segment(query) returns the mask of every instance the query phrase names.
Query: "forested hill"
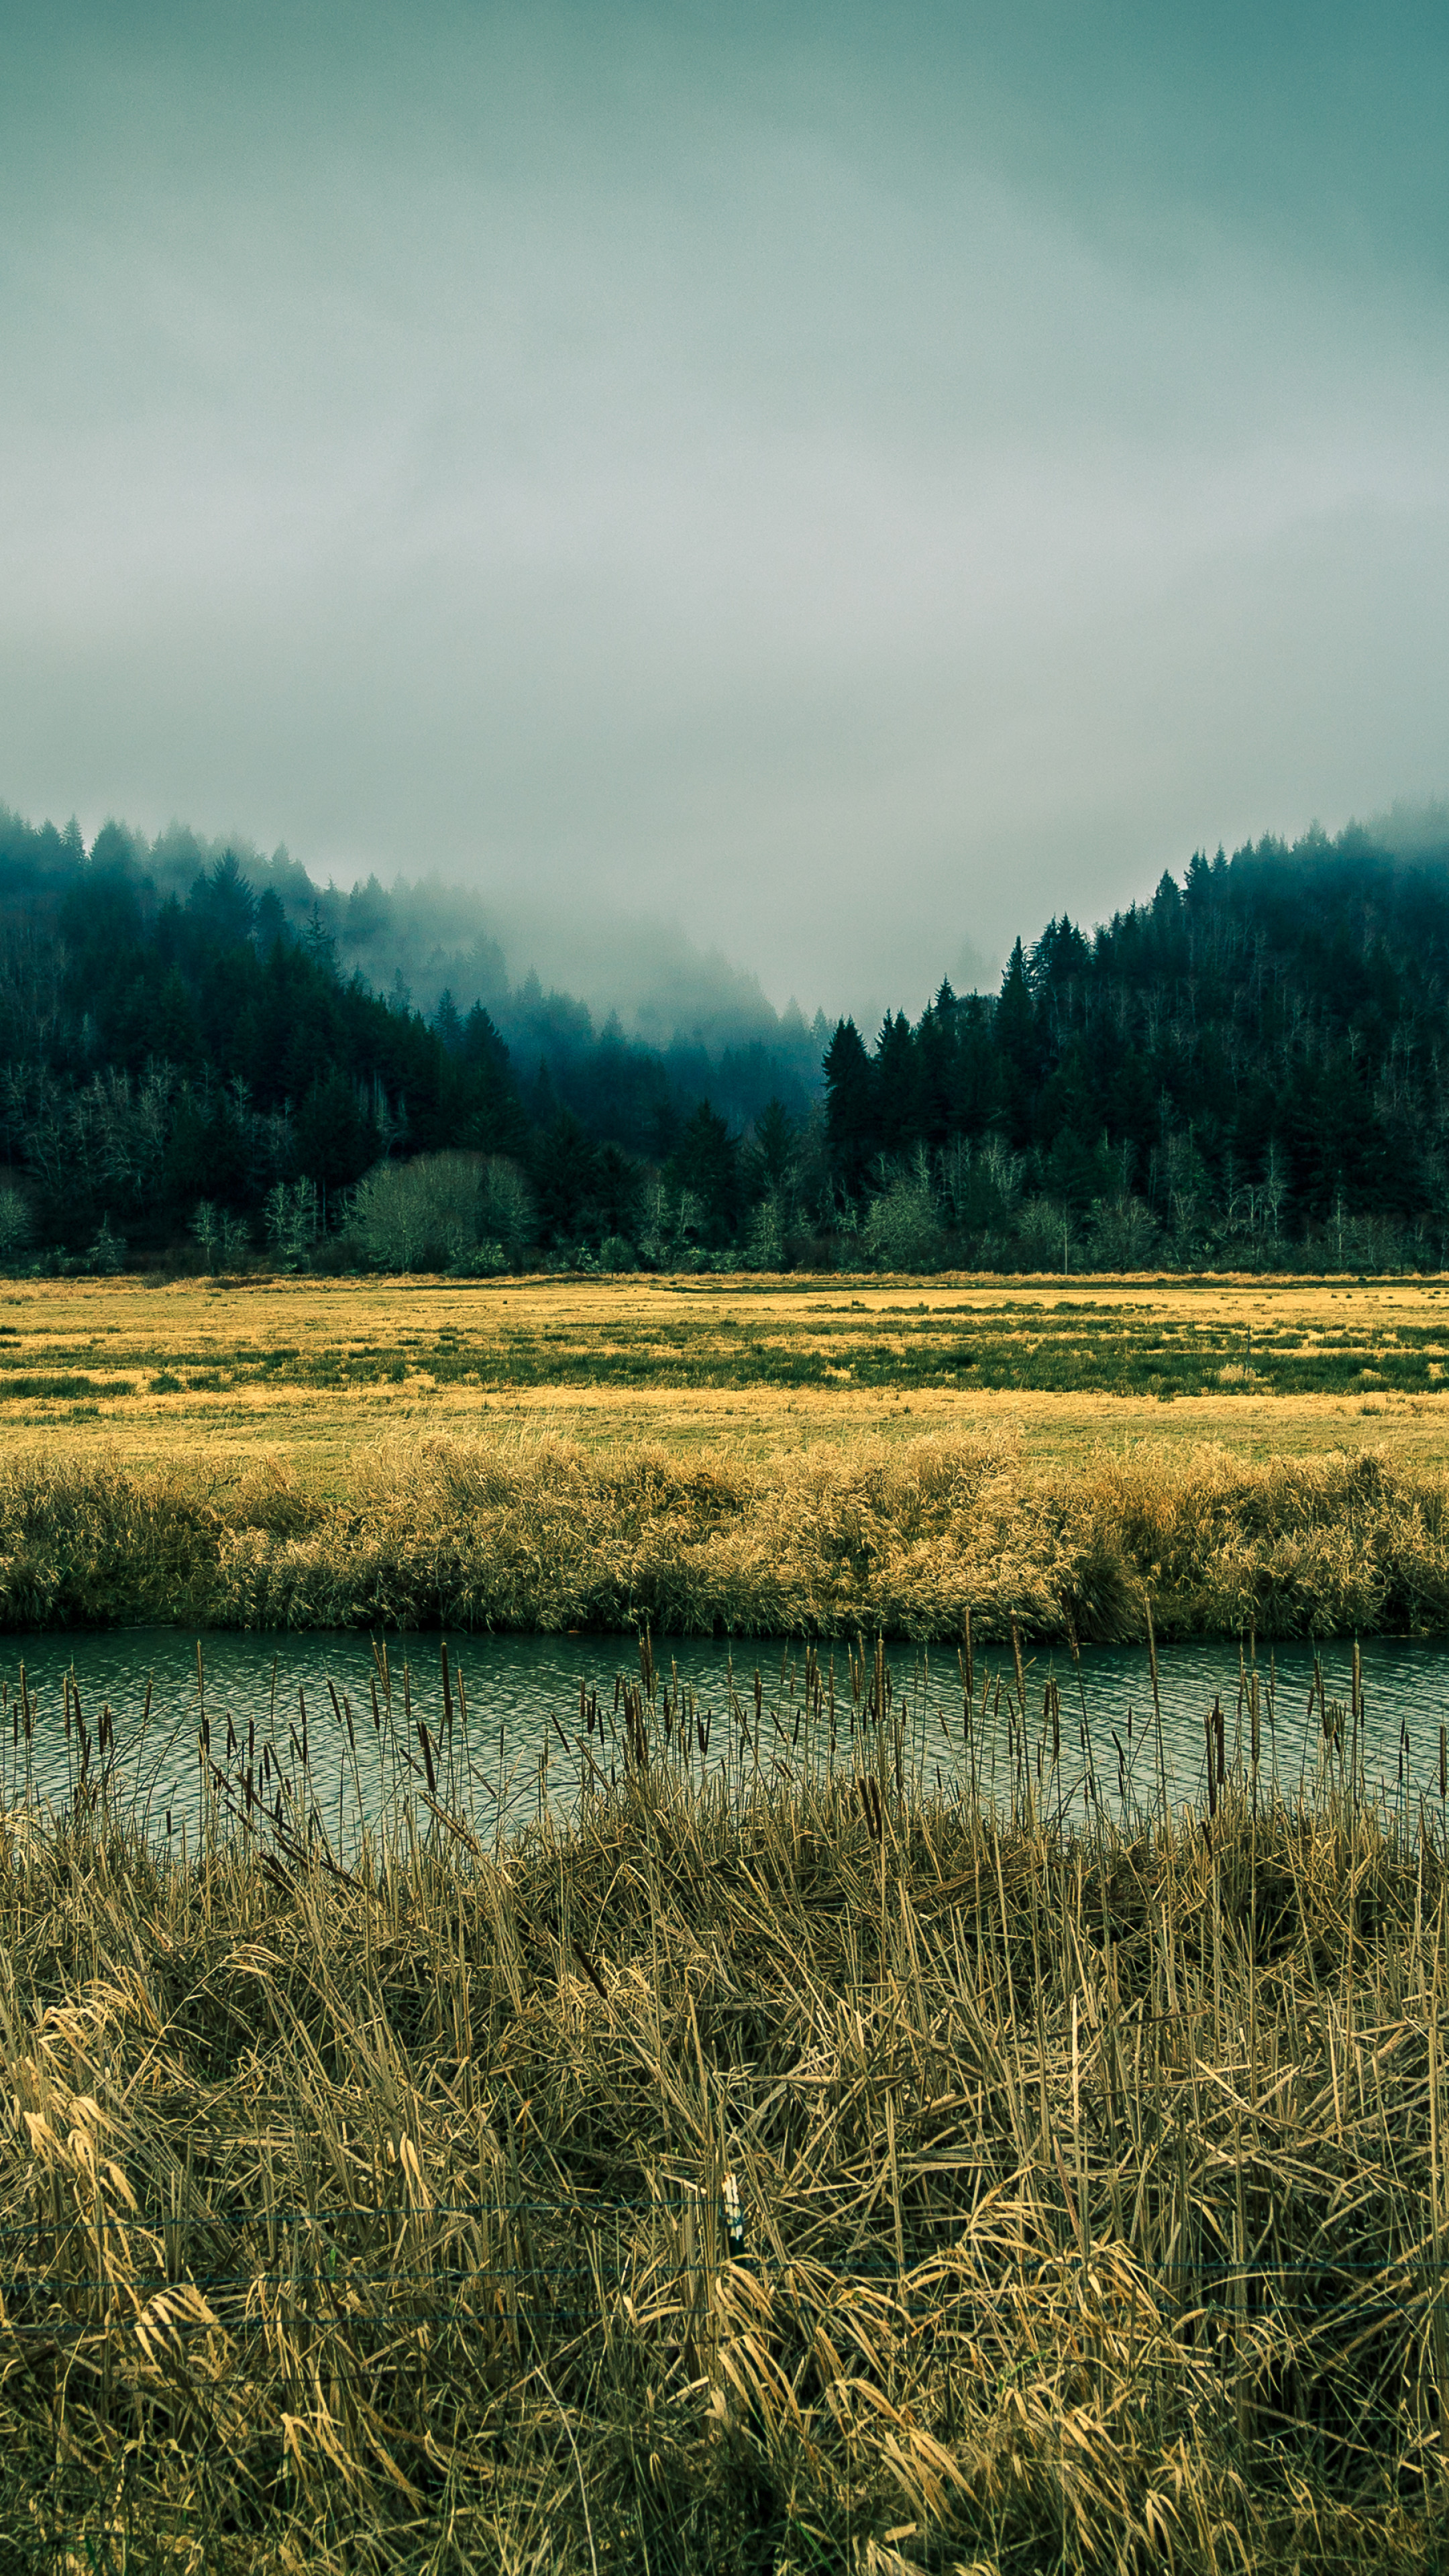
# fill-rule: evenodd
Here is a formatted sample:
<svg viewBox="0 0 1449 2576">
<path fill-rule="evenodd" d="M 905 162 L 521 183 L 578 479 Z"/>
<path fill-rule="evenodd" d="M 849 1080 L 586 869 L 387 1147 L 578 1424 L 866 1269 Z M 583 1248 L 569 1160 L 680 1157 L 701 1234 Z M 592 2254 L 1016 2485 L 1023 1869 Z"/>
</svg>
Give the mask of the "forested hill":
<svg viewBox="0 0 1449 2576">
<path fill-rule="evenodd" d="M 11 1191 L 0 1259 L 86 1258 L 101 1232 L 140 1259 L 186 1244 L 199 1202 L 237 1252 L 278 1234 L 276 1197 L 307 1183 L 315 1196 L 317 1249 L 337 1233 L 350 1190 L 372 1167 L 455 1149 L 516 1162 L 527 1186 L 528 1248 L 554 1252 L 640 1230 L 635 1203 L 643 1174 L 666 1170 L 710 1182 L 710 1240 L 724 1240 L 740 1214 L 730 1141 L 773 1103 L 794 1132 L 819 1096 L 823 1022 L 812 1038 L 797 1015 L 780 1022 L 753 986 L 721 995 L 711 1027 L 649 1046 L 530 977 L 510 989 L 497 950 L 471 954 L 494 1003 L 444 989 L 426 1016 L 413 1006 L 395 960 L 415 963 L 419 940 L 396 895 L 363 887 L 360 905 L 314 885 L 292 861 L 215 852 L 176 832 L 151 847 L 109 824 L 87 852 L 75 826 L 34 828 L 0 808 L 0 1121 Z M 440 929 L 468 927 L 465 898 L 446 917 L 438 889 L 419 890 L 435 968 Z M 371 947 L 390 975 L 382 993 L 338 958 L 341 944 Z M 310 1197 L 287 1220 L 291 1258 L 312 1222 Z"/>
<path fill-rule="evenodd" d="M 15 1270 L 164 1262 L 429 1265 L 483 1273 L 522 1264 L 999 1267 L 1443 1265 L 1449 1231 L 1449 847 L 1398 857 L 1358 832 L 1193 859 L 1183 878 L 1089 934 L 1064 917 L 1013 953 L 997 994 L 956 996 L 945 983 L 919 1019 L 890 1013 L 869 1046 L 849 1019 L 809 1043 L 800 1022 L 737 1027 L 741 1042 L 648 1047 L 558 997 L 512 1049 L 478 991 L 441 992 L 426 1013 L 339 962 L 337 933 L 300 870 L 190 843 L 163 852 L 108 826 L 87 853 L 78 833 L 0 818 L 0 1261 Z M 970 923 L 942 923 L 943 949 Z"/>
<path fill-rule="evenodd" d="M 1181 884 L 1165 874 L 1154 897 L 1088 935 L 1063 916 L 1028 949 L 1018 940 L 997 996 L 957 998 L 946 984 L 918 1022 L 888 1016 L 870 1053 L 849 1021 L 838 1026 L 825 1057 L 831 1163 L 854 1193 L 892 1164 L 902 1220 L 927 1171 L 933 1176 L 933 1214 L 979 1245 L 1114 1262 L 1282 1259 L 1443 1262 L 1449 1238 L 1449 847 L 1404 861 L 1354 829 L 1331 843 L 1318 832 L 1290 849 L 1272 840 L 1214 860 L 1195 854 Z"/>
</svg>

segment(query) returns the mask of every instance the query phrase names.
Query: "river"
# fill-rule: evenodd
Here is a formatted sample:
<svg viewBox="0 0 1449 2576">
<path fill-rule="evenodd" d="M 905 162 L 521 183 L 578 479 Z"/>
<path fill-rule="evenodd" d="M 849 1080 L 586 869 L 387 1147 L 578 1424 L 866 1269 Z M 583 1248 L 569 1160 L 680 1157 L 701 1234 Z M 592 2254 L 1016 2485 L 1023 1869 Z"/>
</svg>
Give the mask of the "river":
<svg viewBox="0 0 1449 2576">
<path fill-rule="evenodd" d="M 641 1684 L 639 1641 L 626 1635 L 393 1637 L 373 1648 L 354 1632 L 262 1635 L 226 1632 L 195 1640 L 171 1629 L 9 1636 L 0 1650 L 0 1796 L 34 1795 L 58 1810 L 104 1772 L 113 1795 L 158 1837 L 195 1834 L 210 1762 L 272 1806 L 284 1780 L 295 1785 L 304 1750 L 311 1805 L 340 1849 L 412 1793 L 425 1809 L 430 1765 L 437 1797 L 488 1838 L 623 1761 L 625 1689 Z M 959 1784 L 969 1767 L 982 1792 L 1004 1806 L 1029 1778 L 1038 1807 L 1080 1811 L 1089 1775 L 1109 1808 L 1206 1796 L 1209 1711 L 1221 1708 L 1224 1760 L 1251 1763 L 1255 1691 L 1260 1780 L 1295 1792 L 1354 1739 L 1352 1648 L 1287 1645 L 1244 1660 L 1236 1646 L 1195 1643 L 1158 1649 L 1156 1702 L 1145 1648 L 1101 1647 L 1024 1655 L 1020 1694 L 1011 1652 L 976 1653 L 968 1724 L 962 1659 L 949 1649 L 886 1648 L 888 1768 L 928 1786 Z M 691 1764 L 745 1779 L 780 1762 L 880 1766 L 870 1710 L 877 1683 L 873 1656 L 773 1639 L 654 1641 L 654 1725 L 676 1752 L 687 1723 Z M 1410 1816 L 1441 1799 L 1441 1728 L 1449 1718 L 1449 1648 L 1428 1641 L 1374 1639 L 1363 1652 L 1359 1744 L 1364 1785 Z"/>
</svg>

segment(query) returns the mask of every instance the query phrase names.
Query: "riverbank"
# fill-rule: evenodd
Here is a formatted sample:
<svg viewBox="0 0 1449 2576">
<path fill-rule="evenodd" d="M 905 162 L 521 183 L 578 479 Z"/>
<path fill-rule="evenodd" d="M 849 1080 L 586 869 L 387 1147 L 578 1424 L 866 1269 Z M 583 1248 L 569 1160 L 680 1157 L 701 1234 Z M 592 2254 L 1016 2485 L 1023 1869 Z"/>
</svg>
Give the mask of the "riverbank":
<svg viewBox="0 0 1449 2576">
<path fill-rule="evenodd" d="M 435 1438 L 356 1451 L 344 1494 L 308 1486 L 279 1459 L 134 1469 L 106 1448 L 12 1451 L 0 1487 L 0 1625 L 12 1630 L 145 1623 L 211 1628 L 583 1629 L 961 1640 L 968 1615 L 982 1643 L 1008 1642 L 1013 1620 L 1027 1641 L 1140 1639 L 1151 1611 L 1162 1638 L 1449 1633 L 1449 1476 L 1369 1451 L 1253 1463 L 1213 1446 L 1095 1449 L 1070 1466 L 1031 1466 L 1010 1434 L 989 1432 L 746 1453 L 722 1443 L 685 1456 L 645 1441 L 594 1450 L 546 1437 Z"/>
<path fill-rule="evenodd" d="M 644 1691 L 622 1708 L 620 1781 L 490 1852 L 447 1800 L 447 1714 L 412 1745 L 413 1823 L 339 1862 L 295 1773 L 246 1798 L 244 1744 L 220 1762 L 203 1844 L 160 1856 L 99 1798 L 55 1824 L 12 1810 L 0 1822 L 5 2117 L 0 2137 L 0 2538 L 8 2566 L 199 2569 L 668 2571 L 973 2570 L 1016 2576 L 1047 2566 L 1429 2570 L 1444 2554 L 1443 2071 L 1437 2035 L 1448 1887 L 1441 1836 L 1397 1837 L 1332 1766 L 1317 1806 L 1281 1808 L 1230 1769 L 1204 1818 L 1071 1839 L 1042 1827 L 1023 1764 L 1009 1820 L 960 1797 L 910 1804 L 883 1743 L 854 1779 L 764 1773 L 729 1796 Z"/>
</svg>

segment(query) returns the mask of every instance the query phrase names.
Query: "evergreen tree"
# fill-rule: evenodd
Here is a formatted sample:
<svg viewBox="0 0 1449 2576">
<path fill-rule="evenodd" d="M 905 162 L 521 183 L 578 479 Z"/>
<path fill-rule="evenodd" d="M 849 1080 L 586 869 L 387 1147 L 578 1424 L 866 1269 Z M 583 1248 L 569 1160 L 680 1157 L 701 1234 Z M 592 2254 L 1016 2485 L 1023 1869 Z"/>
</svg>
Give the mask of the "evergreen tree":
<svg viewBox="0 0 1449 2576">
<path fill-rule="evenodd" d="M 684 1126 L 670 1166 L 670 1177 L 676 1187 L 689 1192 L 699 1205 L 704 1239 L 716 1247 L 732 1241 L 741 1214 L 742 1196 L 738 1151 L 725 1122 L 706 1101 L 702 1101 Z"/>
<path fill-rule="evenodd" d="M 858 1196 L 879 1146 L 874 1070 L 852 1018 L 838 1022 L 824 1058 L 827 1139 L 835 1173 L 848 1192 Z"/>
<path fill-rule="evenodd" d="M 598 1186 L 598 1151 L 574 1113 L 560 1108 L 547 1129 L 535 1135 L 528 1165 L 535 1192 L 541 1240 L 547 1245 L 561 1247 L 579 1240 Z"/>
</svg>

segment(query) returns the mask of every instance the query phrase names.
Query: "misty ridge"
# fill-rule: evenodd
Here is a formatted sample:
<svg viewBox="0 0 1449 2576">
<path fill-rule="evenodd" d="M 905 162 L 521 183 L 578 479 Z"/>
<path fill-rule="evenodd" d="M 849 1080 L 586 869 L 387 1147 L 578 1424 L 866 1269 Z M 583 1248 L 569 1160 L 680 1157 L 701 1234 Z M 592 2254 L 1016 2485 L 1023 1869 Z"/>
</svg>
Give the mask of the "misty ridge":
<svg viewBox="0 0 1449 2576">
<path fill-rule="evenodd" d="M 546 908 L 429 878 L 384 887 L 375 874 L 347 889 L 320 884 L 281 846 L 268 857 L 242 836 L 205 837 L 175 822 L 152 841 L 113 820 L 103 825 L 87 855 L 77 826 L 31 828 L 0 806 L 0 916 L 43 912 L 87 864 L 91 872 L 121 872 L 157 901 L 187 903 L 200 879 L 233 862 L 258 901 L 252 935 L 262 944 L 281 931 L 329 943 L 341 973 L 432 1021 L 440 1007 L 482 1005 L 523 1071 L 545 1062 L 556 1079 L 599 1044 L 647 1051 L 685 1098 L 712 1091 L 722 1112 L 746 1124 L 777 1090 L 799 1110 L 819 1091 L 821 1054 L 829 1032 L 821 1013 L 810 1026 L 794 1004 L 777 1013 L 753 974 L 693 944 L 675 924 L 582 905 Z M 511 980 L 510 962 L 529 961 Z"/>
<path fill-rule="evenodd" d="M 945 978 L 917 1018 L 887 1010 L 876 1030 L 773 1010 L 755 980 L 666 930 L 573 926 L 596 1001 L 509 974 L 503 908 L 439 883 L 321 889 L 295 861 L 173 828 L 152 843 L 110 822 L 94 838 L 0 813 L 0 1264 L 37 1275 L 126 1267 L 446 1270 L 480 1278 L 528 1269 L 1011 1271 L 1443 1267 L 1449 1255 L 1449 809 L 1430 807 L 1206 857 L 1088 934 L 1065 915 L 1013 950 L 996 990 L 957 992 Z M 959 957 L 970 944 L 950 921 L 941 948 Z M 624 1007 L 596 1007 L 615 973 Z"/>
</svg>

